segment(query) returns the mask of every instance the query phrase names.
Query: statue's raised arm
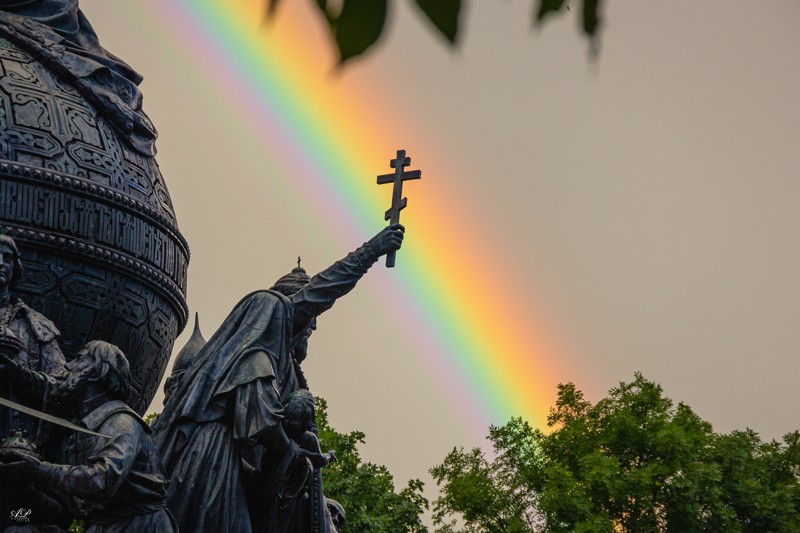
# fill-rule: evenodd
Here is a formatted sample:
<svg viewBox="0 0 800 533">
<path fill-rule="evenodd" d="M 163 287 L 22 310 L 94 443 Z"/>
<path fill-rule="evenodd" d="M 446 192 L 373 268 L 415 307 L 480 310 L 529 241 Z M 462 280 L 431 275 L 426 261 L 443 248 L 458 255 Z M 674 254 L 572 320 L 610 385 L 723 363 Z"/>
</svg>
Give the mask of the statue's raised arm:
<svg viewBox="0 0 800 533">
<path fill-rule="evenodd" d="M 404 227 L 393 223 L 346 257 L 311 278 L 299 266 L 268 290 L 257 291 L 246 296 L 237 304 L 216 332 L 192 359 L 192 363 L 174 383 L 168 399 L 154 427 L 156 441 L 171 479 L 167 499 L 169 508 L 183 531 L 248 533 L 255 530 L 276 531 L 277 523 L 290 524 L 295 519 L 285 517 L 273 495 L 283 490 L 280 479 L 289 479 L 282 472 L 295 462 L 310 459 L 315 469 L 324 457 L 317 451 L 309 456 L 286 431 L 284 426 L 286 402 L 291 392 L 308 387 L 300 367 L 316 317 L 331 307 L 336 300 L 350 291 L 378 258 L 400 247 L 404 236 Z M 324 499 L 318 498 L 318 505 L 303 503 L 307 512 L 324 514 Z"/>
<path fill-rule="evenodd" d="M 336 300 L 351 291 L 371 266 L 381 257 L 400 248 L 403 241 L 405 229 L 400 223 L 389 225 L 360 247 L 332 265 L 311 278 L 305 286 L 291 297 L 293 308 L 293 343 L 302 342 L 302 337 L 315 318 L 332 307 Z"/>
</svg>

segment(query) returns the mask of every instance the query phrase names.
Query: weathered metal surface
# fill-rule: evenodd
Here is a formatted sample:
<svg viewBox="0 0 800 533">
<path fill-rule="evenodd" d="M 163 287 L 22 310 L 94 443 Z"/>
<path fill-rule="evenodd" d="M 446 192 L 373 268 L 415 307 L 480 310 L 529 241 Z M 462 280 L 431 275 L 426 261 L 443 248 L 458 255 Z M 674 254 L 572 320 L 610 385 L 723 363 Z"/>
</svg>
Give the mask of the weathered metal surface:
<svg viewBox="0 0 800 533">
<path fill-rule="evenodd" d="M 128 145 L 117 131 L 69 81 L 62 79 L 30 53 L 6 39 L 0 38 L 0 231 L 11 235 L 18 243 L 26 272 L 14 290 L 32 307 L 51 319 L 62 332 L 61 347 L 69 359 L 89 341 L 97 338 L 120 346 L 130 361 L 136 393 L 129 403 L 141 413 L 149 404 L 163 375 L 176 336 L 188 322 L 185 295 L 189 249 L 178 229 L 170 197 L 155 160 Z"/>
</svg>

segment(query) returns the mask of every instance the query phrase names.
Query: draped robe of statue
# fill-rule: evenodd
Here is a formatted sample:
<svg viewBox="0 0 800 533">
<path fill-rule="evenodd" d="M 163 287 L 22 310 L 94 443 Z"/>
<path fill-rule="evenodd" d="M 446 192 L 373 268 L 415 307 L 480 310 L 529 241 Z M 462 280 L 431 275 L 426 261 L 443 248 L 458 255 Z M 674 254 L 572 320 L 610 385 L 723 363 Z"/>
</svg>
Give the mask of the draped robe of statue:
<svg viewBox="0 0 800 533">
<path fill-rule="evenodd" d="M 157 131 L 142 109 L 142 95 L 138 87 L 143 78 L 123 61 L 103 48 L 88 20 L 79 8 L 78 0 L 22 0 L 0 1 L 0 35 L 25 48 L 56 73 L 72 83 L 111 123 L 130 143 L 138 151 L 149 156 L 155 155 L 155 142 Z"/>
<path fill-rule="evenodd" d="M 276 453 L 264 437 L 280 425 L 283 415 L 282 402 L 298 385 L 291 349 L 304 335 L 312 320 L 333 305 L 336 299 L 349 292 L 377 258 L 366 245 L 314 277 L 304 288 L 290 299 L 276 292 L 264 290 L 251 293 L 238 303 L 217 331 L 201 350 L 172 393 L 154 427 L 154 438 L 170 478 L 167 502 L 181 531 L 197 533 L 250 533 L 253 529 L 248 507 L 243 457 L 252 457 L 255 449 L 263 447 L 265 455 L 255 465 L 277 466 L 290 464 L 299 455 L 296 443 L 288 452 Z M 265 506 L 269 509 L 268 490 L 263 488 Z M 267 520 L 274 524 L 275 516 L 269 516 Z"/>
</svg>

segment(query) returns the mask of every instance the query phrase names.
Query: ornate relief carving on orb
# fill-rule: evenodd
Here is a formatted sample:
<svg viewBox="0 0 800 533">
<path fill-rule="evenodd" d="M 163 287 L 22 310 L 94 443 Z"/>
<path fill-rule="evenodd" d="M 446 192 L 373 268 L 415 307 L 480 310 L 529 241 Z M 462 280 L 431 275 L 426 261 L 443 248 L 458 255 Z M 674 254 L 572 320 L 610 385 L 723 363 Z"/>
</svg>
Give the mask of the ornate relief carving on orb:
<svg viewBox="0 0 800 533">
<path fill-rule="evenodd" d="M 167 188 L 154 159 L 132 148 L 80 92 L 14 43 L 0 37 L 0 230 L 12 236 L 20 247 L 26 273 L 15 290 L 31 306 L 45 314 L 60 328 L 64 353 L 71 358 L 88 340 L 101 339 L 117 345 L 125 352 L 131 364 L 137 394 L 129 403 L 140 412 L 148 406 L 163 374 L 176 336 L 188 321 L 185 294 L 189 249 L 178 228 Z"/>
</svg>

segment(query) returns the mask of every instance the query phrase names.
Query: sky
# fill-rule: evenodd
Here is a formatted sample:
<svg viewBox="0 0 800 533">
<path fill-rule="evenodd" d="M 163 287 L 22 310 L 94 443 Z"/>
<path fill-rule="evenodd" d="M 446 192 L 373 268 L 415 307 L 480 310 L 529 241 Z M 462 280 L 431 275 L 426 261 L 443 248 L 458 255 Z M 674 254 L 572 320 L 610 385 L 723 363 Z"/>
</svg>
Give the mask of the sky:
<svg viewBox="0 0 800 533">
<path fill-rule="evenodd" d="M 306 2 L 283 2 L 274 23 L 264 24 L 259 0 L 81 0 L 102 44 L 143 74 L 144 108 L 159 129 L 158 160 L 191 252 L 187 300 L 207 339 L 243 294 L 267 286 L 294 267 L 298 254 L 309 273 L 321 270 L 380 231 L 392 193 L 374 182 L 398 149 L 406 149 L 423 179 L 405 184 L 407 237 L 393 270 L 376 263 L 356 288 L 319 319 L 304 368 L 313 392 L 328 399 L 330 420 L 338 431 L 365 431 L 364 458 L 388 466 L 401 486 L 408 478 L 422 478 L 435 496 L 427 471 L 456 446 L 484 446 L 488 427 L 521 415 L 543 429 L 559 383 L 573 382 L 594 402 L 638 371 L 662 385 L 667 396 L 686 403 L 720 432 L 749 427 L 771 440 L 800 427 L 796 379 L 800 371 L 800 250 L 799 229 L 800 95 L 800 4 L 794 2 L 617 0 L 606 5 L 596 60 L 578 29 L 578 9 L 532 28 L 533 1 L 465 0 L 458 48 L 446 47 L 410 1 L 393 1 L 383 39 L 373 52 L 337 71 L 328 35 Z M 187 339 L 192 325 L 176 341 L 176 352 Z"/>
</svg>

